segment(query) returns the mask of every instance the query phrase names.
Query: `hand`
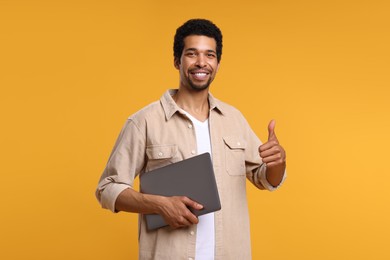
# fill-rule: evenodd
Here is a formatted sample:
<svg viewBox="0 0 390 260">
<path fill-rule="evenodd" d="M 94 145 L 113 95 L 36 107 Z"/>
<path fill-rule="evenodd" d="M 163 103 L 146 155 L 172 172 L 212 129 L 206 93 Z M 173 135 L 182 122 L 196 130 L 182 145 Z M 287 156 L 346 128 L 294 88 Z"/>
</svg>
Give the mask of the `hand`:
<svg viewBox="0 0 390 260">
<path fill-rule="evenodd" d="M 160 215 L 162 215 L 167 224 L 174 228 L 179 228 L 189 226 L 193 224 L 198 224 L 198 218 L 187 208 L 190 207 L 194 209 L 199 210 L 203 208 L 203 206 L 187 197 L 183 196 L 174 196 L 172 197 L 165 197 L 161 206 Z"/>
<path fill-rule="evenodd" d="M 275 121 L 271 120 L 268 126 L 268 133 L 269 133 L 267 142 L 259 146 L 259 150 L 260 158 L 261 156 L 263 162 L 266 163 L 267 169 L 278 168 L 283 168 L 283 173 L 284 171 L 286 160 L 286 155 L 285 151 L 281 145 L 280 147 L 280 145 L 274 131 L 275 127 Z"/>
</svg>

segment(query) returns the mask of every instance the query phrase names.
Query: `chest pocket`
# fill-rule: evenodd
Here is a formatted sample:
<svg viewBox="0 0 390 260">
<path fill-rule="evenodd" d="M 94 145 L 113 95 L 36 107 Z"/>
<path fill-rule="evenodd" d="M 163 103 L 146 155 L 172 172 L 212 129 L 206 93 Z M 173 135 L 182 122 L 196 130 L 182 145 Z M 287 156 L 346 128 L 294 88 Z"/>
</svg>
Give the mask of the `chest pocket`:
<svg viewBox="0 0 390 260">
<path fill-rule="evenodd" d="M 230 176 L 240 176 L 245 175 L 245 156 L 246 142 L 242 139 L 237 136 L 225 136 L 223 138 L 225 145 L 225 154 L 226 170 Z"/>
<path fill-rule="evenodd" d="M 146 172 L 168 165 L 172 163 L 180 161 L 180 159 L 178 155 L 178 149 L 177 145 L 154 145 L 152 146 L 148 146 L 146 149 L 146 154 L 148 159 L 147 161 L 146 168 Z"/>
</svg>

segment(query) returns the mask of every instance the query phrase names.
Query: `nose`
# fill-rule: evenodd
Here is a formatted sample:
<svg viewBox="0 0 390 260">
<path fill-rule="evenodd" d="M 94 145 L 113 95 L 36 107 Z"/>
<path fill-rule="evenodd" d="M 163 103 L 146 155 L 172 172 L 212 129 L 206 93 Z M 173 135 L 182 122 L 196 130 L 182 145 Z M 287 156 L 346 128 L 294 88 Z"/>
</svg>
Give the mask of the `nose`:
<svg viewBox="0 0 390 260">
<path fill-rule="evenodd" d="M 195 65 L 199 67 L 201 67 L 201 68 L 206 66 L 206 62 L 205 57 L 203 54 L 201 54 L 197 56 L 196 64 Z"/>
</svg>

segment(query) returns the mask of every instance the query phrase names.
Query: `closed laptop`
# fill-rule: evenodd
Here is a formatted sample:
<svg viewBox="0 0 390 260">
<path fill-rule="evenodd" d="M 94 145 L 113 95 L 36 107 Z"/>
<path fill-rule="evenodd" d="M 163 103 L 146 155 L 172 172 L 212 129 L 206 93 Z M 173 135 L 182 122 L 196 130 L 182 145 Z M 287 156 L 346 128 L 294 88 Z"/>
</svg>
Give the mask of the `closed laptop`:
<svg viewBox="0 0 390 260">
<path fill-rule="evenodd" d="M 166 196 L 186 196 L 195 201 L 203 205 L 203 209 L 197 210 L 190 208 L 191 211 L 197 216 L 220 210 L 221 206 L 210 154 L 204 153 L 179 162 L 168 165 L 142 174 L 140 177 L 140 189 L 142 193 Z M 145 214 L 148 231 L 156 229 L 167 225 L 162 217 L 157 214 Z"/>
</svg>

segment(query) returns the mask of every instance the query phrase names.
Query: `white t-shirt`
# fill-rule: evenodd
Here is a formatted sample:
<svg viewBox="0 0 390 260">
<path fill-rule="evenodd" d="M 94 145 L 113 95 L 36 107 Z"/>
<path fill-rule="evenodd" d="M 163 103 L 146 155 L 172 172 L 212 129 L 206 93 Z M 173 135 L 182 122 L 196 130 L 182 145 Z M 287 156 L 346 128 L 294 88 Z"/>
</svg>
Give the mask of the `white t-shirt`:
<svg viewBox="0 0 390 260">
<path fill-rule="evenodd" d="M 197 224 L 196 241 L 196 249 L 195 260 L 210 260 L 214 259 L 215 251 L 215 232 L 214 217 L 214 213 L 209 213 L 199 217 L 199 223 Z M 188 113 L 184 111 L 189 118 L 192 122 L 195 129 L 197 145 L 197 153 L 200 154 L 208 152 L 211 156 L 211 145 L 209 127 L 209 123 L 208 119 L 203 122 L 199 121 Z"/>
</svg>

